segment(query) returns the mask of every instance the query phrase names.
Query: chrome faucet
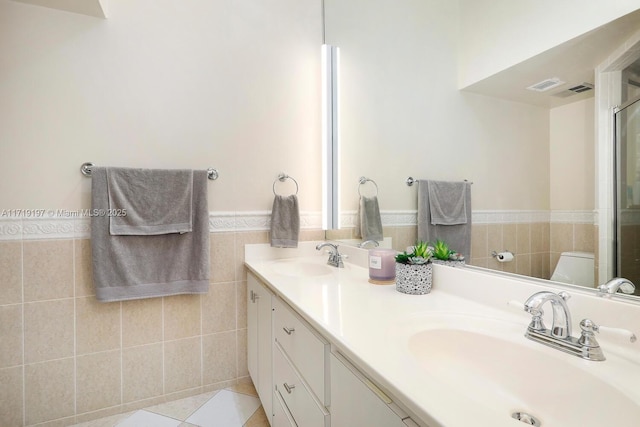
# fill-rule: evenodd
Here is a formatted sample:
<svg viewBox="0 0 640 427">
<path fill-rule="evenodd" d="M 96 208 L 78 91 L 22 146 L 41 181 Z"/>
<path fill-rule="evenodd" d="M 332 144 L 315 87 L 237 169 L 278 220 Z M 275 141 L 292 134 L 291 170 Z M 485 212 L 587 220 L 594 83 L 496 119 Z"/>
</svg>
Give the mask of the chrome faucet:
<svg viewBox="0 0 640 427">
<path fill-rule="evenodd" d="M 379 246 L 379 242 L 377 240 L 369 239 L 371 240 L 366 240 L 358 244 L 358 248 L 362 248 L 368 244 L 371 243 L 373 244 L 373 247 L 377 247 Z"/>
<path fill-rule="evenodd" d="M 635 286 L 632 282 L 624 278 L 618 277 L 614 278 L 606 283 L 598 286 L 598 295 L 602 297 L 610 297 L 615 294 L 620 290 L 622 293 L 629 294 L 633 294 L 635 290 Z"/>
<path fill-rule="evenodd" d="M 588 360 L 599 361 L 605 360 L 602 350 L 596 340 L 593 332 L 597 331 L 597 327 L 591 321 L 586 319 L 581 322 L 582 333 L 580 338 L 571 337 L 571 318 L 569 309 L 566 303 L 570 295 L 563 291 L 557 294 L 547 291 L 540 291 L 528 298 L 524 305 L 524 310 L 532 315 L 532 319 L 525 333 L 525 337 L 556 349 Z M 547 329 L 542 320 L 543 311 L 542 307 L 546 302 L 550 302 L 553 310 L 553 319 L 551 329 Z"/>
<path fill-rule="evenodd" d="M 328 246 L 330 247 L 329 251 L 329 257 L 327 263 L 329 265 L 340 268 L 344 268 L 344 265 L 342 257 L 338 250 L 338 245 L 326 242 L 317 245 L 315 250 L 320 250 L 324 247 Z"/>
<path fill-rule="evenodd" d="M 581 334 L 578 338 L 571 336 L 571 317 L 566 302 L 571 296 L 563 291 L 557 294 L 547 291 L 540 291 L 528 298 L 524 305 L 511 301 L 510 305 L 518 305 L 532 315 L 532 319 L 525 333 L 525 337 L 561 351 L 592 361 L 604 361 L 605 357 L 601 348 L 595 337 L 595 332 L 605 332 L 620 336 L 632 343 L 636 341 L 635 334 L 625 329 L 599 326 L 589 319 L 584 319 L 580 322 Z M 553 323 L 551 329 L 547 329 L 543 323 L 542 318 L 543 312 L 542 307 L 546 302 L 550 302 L 553 309 Z"/>
<path fill-rule="evenodd" d="M 556 338 L 566 338 L 571 336 L 571 319 L 566 301 L 571 296 L 565 292 L 561 292 L 558 294 L 548 291 L 541 291 L 531 296 L 525 303 L 525 310 L 533 316 L 530 327 L 537 331 L 545 329 L 541 317 L 543 312 L 541 307 L 547 302 L 551 303 L 553 311 L 553 316 L 552 327 L 550 331 L 551 335 Z"/>
</svg>

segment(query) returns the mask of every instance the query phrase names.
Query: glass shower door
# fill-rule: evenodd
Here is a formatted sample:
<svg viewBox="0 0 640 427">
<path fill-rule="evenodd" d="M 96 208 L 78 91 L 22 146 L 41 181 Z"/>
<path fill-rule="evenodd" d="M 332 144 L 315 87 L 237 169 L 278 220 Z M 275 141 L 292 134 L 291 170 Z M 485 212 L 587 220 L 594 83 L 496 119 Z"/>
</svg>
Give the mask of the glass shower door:
<svg viewBox="0 0 640 427">
<path fill-rule="evenodd" d="M 616 263 L 615 275 L 619 277 L 625 277 L 637 285 L 640 284 L 640 97 L 615 110 L 616 148 Z M 638 286 L 636 286 L 636 295 L 639 291 Z"/>
</svg>

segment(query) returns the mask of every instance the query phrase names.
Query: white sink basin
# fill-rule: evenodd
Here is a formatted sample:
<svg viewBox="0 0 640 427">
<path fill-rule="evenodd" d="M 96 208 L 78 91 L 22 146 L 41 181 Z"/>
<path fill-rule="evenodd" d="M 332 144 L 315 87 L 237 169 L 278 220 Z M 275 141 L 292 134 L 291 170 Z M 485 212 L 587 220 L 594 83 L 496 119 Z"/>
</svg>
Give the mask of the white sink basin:
<svg viewBox="0 0 640 427">
<path fill-rule="evenodd" d="M 525 321 L 519 333 L 514 333 L 513 325 L 506 322 L 479 317 L 452 316 L 447 322 L 446 316 L 431 322 L 425 321 L 425 328 L 410 335 L 407 343 L 409 351 L 420 367 L 436 379 L 450 384 L 462 394 L 497 412 L 496 416 L 510 418 L 514 412 L 523 412 L 534 416 L 541 422 L 540 426 L 603 426 L 630 427 L 639 425 L 640 415 L 640 406 L 624 392 L 614 386 L 606 378 L 609 361 L 601 362 L 587 361 L 549 348 L 524 338 Z M 525 425 L 514 420 L 513 426 Z"/>
<path fill-rule="evenodd" d="M 313 277 L 317 276 L 328 275 L 332 273 L 332 269 L 337 267 L 331 267 L 325 264 L 303 261 L 292 259 L 285 259 L 283 260 L 274 261 L 272 264 L 273 271 L 277 274 L 290 277 Z"/>
</svg>

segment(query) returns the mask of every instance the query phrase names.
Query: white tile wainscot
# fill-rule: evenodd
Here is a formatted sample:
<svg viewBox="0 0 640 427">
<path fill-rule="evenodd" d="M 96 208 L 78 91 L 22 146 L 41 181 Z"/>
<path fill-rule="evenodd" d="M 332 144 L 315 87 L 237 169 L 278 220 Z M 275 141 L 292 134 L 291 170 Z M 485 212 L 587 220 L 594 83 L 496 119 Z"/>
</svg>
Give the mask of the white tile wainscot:
<svg viewBox="0 0 640 427">
<path fill-rule="evenodd" d="M 327 254 L 315 250 L 316 242 L 301 242 L 297 249 L 277 249 L 264 245 L 246 245 L 245 250 L 246 267 L 272 294 L 272 309 L 281 304 L 291 311 L 297 322 L 319 341 L 321 350 L 328 342 L 330 353 L 321 351 L 318 370 L 324 373 L 321 379 L 308 378 L 309 367 L 300 368 L 285 346 L 277 342 L 276 328 L 282 327 L 273 323 L 270 356 L 282 356 L 297 378 L 291 395 L 301 390 L 321 415 L 312 422 L 337 427 L 362 422 L 370 426 L 367 415 L 382 414 L 372 417 L 383 425 L 416 425 L 428 427 L 482 425 L 513 427 L 519 424 L 510 416 L 517 411 L 528 412 L 542 420 L 542 425 L 583 426 L 600 425 L 633 426 L 640 415 L 640 346 L 603 333 L 597 336 L 607 358 L 605 362 L 587 361 L 523 338 L 531 316 L 509 305 L 510 301 L 523 302 L 535 292 L 567 290 L 572 297 L 568 302 L 576 336 L 580 319 L 589 318 L 598 324 L 632 330 L 640 325 L 640 304 L 622 298 L 604 299 L 583 288 L 561 288 L 551 282 L 471 268 L 456 268 L 434 265 L 433 289 L 428 295 L 407 295 L 397 292 L 394 285 L 381 286 L 368 283 L 367 250 L 340 245 L 340 252 L 349 255 L 343 269 L 326 266 Z M 425 330 L 448 333 L 450 328 L 457 333 L 484 328 L 478 336 L 488 338 L 487 344 L 454 351 L 449 348 L 436 362 L 448 367 L 438 374 L 411 348 L 412 338 Z M 271 419 L 273 425 L 287 426 L 299 420 L 282 393 L 290 394 L 275 382 L 267 414 L 280 414 Z M 495 354 L 502 363 L 490 371 L 492 345 L 512 340 L 526 360 L 538 360 L 535 372 L 529 372 L 513 354 Z M 481 375 L 489 371 L 501 378 L 502 367 L 517 371 L 508 377 L 526 385 L 524 394 Z M 569 382 L 566 375 L 552 376 L 544 385 L 535 379 L 548 370 L 553 373 L 566 371 L 574 375 Z M 597 404 L 608 393 L 621 403 L 611 410 L 608 404 Z M 339 384 L 359 392 L 338 394 L 335 389 Z M 469 363 L 466 376 L 457 375 L 459 364 Z M 426 351 L 440 352 L 439 342 L 428 345 Z M 555 386 L 565 394 L 556 398 L 549 396 Z M 546 405 L 560 398 L 562 405 Z M 552 312 L 546 305 L 545 322 Z"/>
</svg>

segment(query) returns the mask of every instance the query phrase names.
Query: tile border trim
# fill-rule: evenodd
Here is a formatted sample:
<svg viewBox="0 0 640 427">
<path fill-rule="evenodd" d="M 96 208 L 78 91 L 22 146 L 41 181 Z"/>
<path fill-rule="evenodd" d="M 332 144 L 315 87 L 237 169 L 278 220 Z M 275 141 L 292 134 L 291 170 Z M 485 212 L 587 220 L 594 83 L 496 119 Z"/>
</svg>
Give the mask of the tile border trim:
<svg viewBox="0 0 640 427">
<path fill-rule="evenodd" d="M 54 216 L 46 218 L 0 217 L 0 241 L 55 239 L 78 239 L 90 237 L 90 217 L 74 217 Z M 497 224 L 547 222 L 554 223 L 572 223 L 597 224 L 597 213 L 593 211 L 567 210 L 559 211 L 515 210 L 479 210 L 472 213 L 472 223 L 477 224 Z M 209 212 L 209 229 L 211 233 L 249 231 L 268 231 L 270 227 L 270 211 L 258 211 L 228 212 Z M 415 226 L 417 222 L 417 210 L 389 210 L 381 212 L 383 226 L 392 227 Z M 321 229 L 321 212 L 301 211 L 300 216 L 301 229 Z M 354 228 L 356 211 L 346 211 L 341 214 L 341 223 L 344 228 Z"/>
</svg>

